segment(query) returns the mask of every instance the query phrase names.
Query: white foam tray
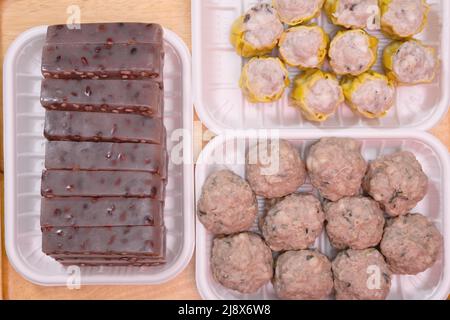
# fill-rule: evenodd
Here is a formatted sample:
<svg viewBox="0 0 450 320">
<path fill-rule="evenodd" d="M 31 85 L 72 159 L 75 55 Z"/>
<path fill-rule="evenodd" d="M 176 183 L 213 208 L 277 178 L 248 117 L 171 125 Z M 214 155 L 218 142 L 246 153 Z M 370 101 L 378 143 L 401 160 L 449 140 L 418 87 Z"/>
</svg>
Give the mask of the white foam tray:
<svg viewBox="0 0 450 320">
<path fill-rule="evenodd" d="M 425 215 L 433 221 L 444 236 L 444 248 L 443 253 L 435 265 L 430 269 L 416 276 L 394 276 L 389 300 L 412 300 L 447 299 L 450 289 L 450 197 L 450 164 L 448 152 L 438 140 L 429 134 L 425 133 L 415 133 L 402 130 L 393 133 L 367 132 L 361 133 L 336 131 L 325 133 L 318 133 L 291 131 L 285 131 L 280 134 L 280 138 L 289 140 L 301 151 L 303 159 L 309 146 L 323 136 L 350 137 L 358 137 L 363 143 L 363 155 L 368 160 L 374 160 L 380 156 L 402 150 L 407 150 L 414 153 L 423 166 L 424 170 L 430 179 L 429 191 L 426 197 L 412 212 L 419 212 Z M 245 154 L 249 146 L 256 143 L 256 134 L 242 133 L 232 137 L 220 136 L 208 144 L 200 156 L 196 169 L 196 201 L 200 197 L 203 184 L 209 175 L 221 169 L 229 169 L 245 178 Z M 225 288 L 213 279 L 210 266 L 210 258 L 213 235 L 207 232 L 197 218 L 196 229 L 196 274 L 197 288 L 204 299 L 228 299 L 245 300 L 276 299 L 272 284 L 267 285 L 255 294 L 245 295 Z M 324 231 L 314 246 L 333 259 L 337 252 L 331 246 Z M 315 192 L 308 181 L 299 191 L 308 192 Z M 264 201 L 259 199 L 260 214 L 264 209 Z M 255 222 L 254 231 L 259 232 Z"/>
<path fill-rule="evenodd" d="M 40 210 L 40 188 L 41 172 L 44 167 L 45 140 L 43 136 L 44 112 L 39 101 L 41 76 L 40 70 L 42 51 L 46 33 L 46 26 L 31 29 L 19 36 L 9 49 L 4 62 L 4 148 L 5 170 L 5 241 L 6 251 L 10 262 L 17 272 L 30 281 L 42 285 L 54 286 L 65 285 L 68 278 L 67 270 L 41 251 Z M 165 223 L 168 229 L 167 236 L 167 265 L 152 268 L 120 267 L 85 267 L 81 269 L 81 285 L 118 284 L 156 284 L 165 282 L 173 278 L 185 268 L 191 259 L 194 248 L 194 222 L 192 144 L 191 138 L 193 119 L 191 92 L 191 64 L 189 51 L 181 39 L 171 31 L 165 30 L 164 40 L 166 53 L 164 74 L 165 90 L 165 125 L 167 129 L 169 152 L 179 141 L 177 129 L 184 128 L 186 132 L 182 141 L 185 164 L 170 163 L 165 212 Z M 176 140 L 172 141 L 172 133 Z"/>
<path fill-rule="evenodd" d="M 431 84 L 399 88 L 396 99 L 396 105 L 386 118 L 375 120 L 368 120 L 356 115 L 346 106 L 342 107 L 336 115 L 322 124 L 314 124 L 303 119 L 299 111 L 289 105 L 289 94 L 285 93 L 280 101 L 270 104 L 251 104 L 244 98 L 238 84 L 244 60 L 238 56 L 229 41 L 229 35 L 233 21 L 258 1 L 254 0 L 192 0 L 192 14 L 194 85 L 194 100 L 197 112 L 206 126 L 215 133 L 222 133 L 227 129 L 339 129 L 347 128 L 360 129 L 388 129 L 407 128 L 425 131 L 435 126 L 445 115 L 449 107 L 450 69 L 450 0 L 427 0 L 431 7 L 427 28 L 417 37 L 436 49 L 441 59 L 440 71 L 435 81 Z M 326 31 L 333 35 L 337 28 L 331 24 L 323 12 L 315 22 L 324 27 Z M 390 40 L 379 32 L 373 32 L 380 40 L 380 53 Z M 300 72 L 296 69 L 290 68 L 291 79 Z M 380 71 L 382 67 L 380 58 L 374 69 Z"/>
</svg>

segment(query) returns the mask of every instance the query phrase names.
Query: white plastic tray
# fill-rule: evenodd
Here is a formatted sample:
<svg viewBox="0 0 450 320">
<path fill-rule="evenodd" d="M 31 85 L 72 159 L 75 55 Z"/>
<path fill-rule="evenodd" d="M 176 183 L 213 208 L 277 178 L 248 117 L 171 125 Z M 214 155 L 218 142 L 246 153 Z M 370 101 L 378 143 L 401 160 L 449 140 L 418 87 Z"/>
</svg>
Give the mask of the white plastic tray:
<svg viewBox="0 0 450 320">
<path fill-rule="evenodd" d="M 56 286 L 65 285 L 68 278 L 67 270 L 41 251 L 40 210 L 40 188 L 41 172 L 44 166 L 45 140 L 43 136 L 44 111 L 39 102 L 41 75 L 40 70 L 42 49 L 46 33 L 46 26 L 31 29 L 19 36 L 9 49 L 4 62 L 4 107 L 5 211 L 5 239 L 6 251 L 10 262 L 16 270 L 29 281 L 42 285 Z M 182 139 L 185 164 L 170 163 L 165 213 L 165 222 L 168 229 L 167 238 L 167 264 L 157 268 L 115 267 L 86 267 L 81 269 L 81 285 L 118 284 L 156 284 L 165 282 L 173 278 L 185 268 L 191 259 L 194 248 L 194 223 L 192 142 L 191 138 L 193 119 L 191 92 L 191 64 L 189 51 L 181 39 L 171 31 L 165 30 L 164 36 L 166 55 L 164 75 L 165 89 L 165 125 L 167 129 L 169 150 L 179 143 L 179 132 L 173 132 L 183 127 L 186 131 Z"/>
<path fill-rule="evenodd" d="M 426 131 L 438 123 L 446 113 L 449 105 L 450 67 L 450 0 L 427 0 L 431 7 L 427 28 L 417 38 L 436 48 L 441 60 L 440 72 L 434 82 L 430 84 L 399 88 L 396 100 L 396 105 L 386 118 L 375 120 L 366 120 L 354 114 L 346 105 L 333 117 L 321 124 L 314 124 L 303 119 L 299 111 L 289 106 L 289 94 L 285 93 L 281 100 L 272 104 L 251 104 L 244 99 L 238 84 L 241 71 L 244 61 L 235 52 L 229 40 L 229 35 L 233 21 L 258 1 L 254 0 L 192 0 L 192 14 L 194 85 L 194 100 L 197 112 L 206 126 L 215 133 L 222 133 L 227 129 L 340 129 L 344 128 L 363 129 L 387 129 L 408 128 Z M 330 24 L 325 14 L 323 13 L 315 22 L 322 26 L 331 34 L 335 34 L 336 28 Z M 379 32 L 372 33 L 380 39 L 380 52 L 390 41 Z M 297 69 L 289 68 L 292 77 L 299 73 Z M 380 59 L 374 69 L 382 70 Z"/>
<path fill-rule="evenodd" d="M 445 241 L 443 254 L 432 268 L 416 276 L 394 276 L 389 300 L 413 300 L 446 299 L 450 291 L 450 197 L 450 166 L 448 152 L 437 139 L 426 133 L 413 133 L 401 130 L 394 133 L 366 132 L 357 134 L 353 132 L 345 134 L 340 131 L 324 133 L 302 133 L 291 131 L 285 131 L 281 133 L 280 138 L 290 140 L 301 152 L 303 158 L 308 147 L 318 139 L 325 136 L 348 137 L 358 137 L 363 143 L 363 155 L 368 160 L 373 160 L 381 155 L 388 154 L 401 150 L 412 151 L 417 157 L 430 179 L 429 192 L 424 200 L 412 211 L 421 213 L 429 217 L 436 225 L 444 236 Z M 245 173 L 245 156 L 248 146 L 256 143 L 257 134 L 238 134 L 236 138 L 222 136 L 214 139 L 203 151 L 196 167 L 196 199 L 199 199 L 204 182 L 209 175 L 218 170 L 227 168 L 244 177 Z M 249 295 L 244 295 L 225 288 L 214 280 L 210 268 L 210 256 L 213 237 L 197 219 L 196 230 L 196 278 L 198 290 L 204 299 L 236 299 L 240 300 L 255 299 L 276 299 L 272 284 L 268 285 L 255 294 Z M 335 258 L 336 252 L 331 246 L 324 232 L 316 243 L 316 247 L 331 258 Z M 306 192 L 314 191 L 309 182 L 300 189 Z M 264 208 L 264 202 L 260 200 L 260 213 Z M 258 231 L 255 224 L 253 231 Z"/>
</svg>

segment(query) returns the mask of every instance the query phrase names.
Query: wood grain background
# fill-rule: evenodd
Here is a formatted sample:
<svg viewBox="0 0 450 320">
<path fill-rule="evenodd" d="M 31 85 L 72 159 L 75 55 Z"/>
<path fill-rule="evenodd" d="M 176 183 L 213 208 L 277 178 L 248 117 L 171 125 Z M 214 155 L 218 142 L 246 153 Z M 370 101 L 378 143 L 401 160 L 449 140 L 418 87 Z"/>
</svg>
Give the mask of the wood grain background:
<svg viewBox="0 0 450 320">
<path fill-rule="evenodd" d="M 191 43 L 191 25 L 190 0 L 83 0 L 0 0 L 0 52 L 2 56 L 2 65 L 4 55 L 11 42 L 22 32 L 34 26 L 65 23 L 67 19 L 67 7 L 71 5 L 78 5 L 81 9 L 81 22 L 119 22 L 154 22 L 159 23 L 176 32 L 190 47 Z M 15 272 L 8 262 L 3 245 L 0 257 L 0 299 L 165 299 L 200 299 L 195 284 L 195 264 L 193 259 L 185 271 L 175 279 L 164 285 L 152 286 L 106 286 L 82 287 L 81 290 L 71 291 L 65 288 L 53 288 L 36 286 L 28 282 Z M 450 149 L 450 115 L 444 121 L 431 131 Z M 3 201 L 3 153 L 0 152 L 0 186 Z M 1 235 L 3 226 L 0 230 L 0 240 L 4 240 Z M 202 141 L 197 141 L 197 146 L 202 145 Z"/>
</svg>

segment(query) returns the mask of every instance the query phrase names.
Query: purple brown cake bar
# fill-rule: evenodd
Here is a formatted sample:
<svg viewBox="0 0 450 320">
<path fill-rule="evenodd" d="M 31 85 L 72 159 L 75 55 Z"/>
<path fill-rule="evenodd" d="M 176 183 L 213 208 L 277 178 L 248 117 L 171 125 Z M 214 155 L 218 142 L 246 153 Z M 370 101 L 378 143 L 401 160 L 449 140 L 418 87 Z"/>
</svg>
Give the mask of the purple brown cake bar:
<svg viewBox="0 0 450 320">
<path fill-rule="evenodd" d="M 139 43 L 137 44 L 49 44 L 44 45 L 42 59 L 42 73 L 45 78 L 64 79 L 153 79 L 158 82 L 162 82 L 162 76 L 164 61 L 164 52 L 161 44 L 145 44 Z"/>
<path fill-rule="evenodd" d="M 56 25 L 48 27 L 47 32 L 46 43 L 52 44 L 75 43 L 122 43 L 126 44 L 141 43 L 154 43 L 161 44 L 163 40 L 163 30 L 161 26 L 157 24 L 139 23 L 90 23 L 86 24 L 81 24 L 79 29 L 74 29 L 70 28 L 66 25 Z"/>
<path fill-rule="evenodd" d="M 114 263 L 104 262 L 106 263 L 81 262 L 75 261 L 76 263 L 63 262 L 59 262 L 65 267 L 68 267 L 76 265 L 82 267 L 136 267 L 140 268 L 143 267 L 154 267 L 162 265 L 166 263 L 164 260 L 164 262 L 152 263 L 131 263 L 127 262 L 119 263 Z"/>
<path fill-rule="evenodd" d="M 142 198 L 150 198 L 163 201 L 164 195 L 165 183 L 159 175 L 149 173 L 141 172 L 105 171 L 76 171 L 54 170 L 45 170 L 42 175 L 42 184 L 41 188 L 42 196 L 49 198 L 60 197 L 119 197 Z"/>
<path fill-rule="evenodd" d="M 46 115 L 44 135 L 49 141 L 81 141 L 104 142 L 136 142 L 159 144 L 165 143 L 165 130 L 161 119 L 150 118 L 138 115 L 126 114 L 113 114 L 63 111 L 46 111 Z"/>
<path fill-rule="evenodd" d="M 127 267 L 157 266 L 166 263 L 166 230 L 164 224 L 165 189 L 168 176 L 168 155 L 166 147 L 166 131 L 163 123 L 164 107 L 163 80 L 164 56 L 163 29 L 158 24 L 136 23 L 93 23 L 81 24 L 79 29 L 72 29 L 65 25 L 48 26 L 46 41 L 43 49 L 41 70 L 44 77 L 41 89 L 41 104 L 46 109 L 44 136 L 49 140 L 46 147 L 45 170 L 42 175 L 41 193 L 43 197 L 41 203 L 42 251 L 63 265 Z"/>
<path fill-rule="evenodd" d="M 159 259 L 147 260 L 139 259 L 129 261 L 123 260 L 103 260 L 99 259 L 99 260 L 95 259 L 89 260 L 91 259 L 72 259 L 68 260 L 60 259 L 54 259 L 64 266 L 70 266 L 93 267 L 137 267 L 151 267 L 158 266 L 162 265 L 166 263 L 166 259 Z"/>
<path fill-rule="evenodd" d="M 132 261 L 137 259 L 156 260 L 161 259 L 161 257 L 151 256 L 142 256 L 141 253 L 134 254 L 122 253 L 90 253 L 76 254 L 67 252 L 65 253 L 52 254 L 52 258 L 63 260 L 73 259 L 82 260 L 86 259 L 88 260 L 93 259 L 109 261 L 124 260 L 122 261 L 128 260 Z M 54 227 L 52 228 L 42 228 L 42 230 L 54 230 L 59 228 Z M 132 228 L 134 226 L 127 226 Z M 95 227 L 90 229 L 96 229 Z M 106 228 L 111 228 L 109 227 L 103 227 Z"/>
<path fill-rule="evenodd" d="M 61 227 L 55 228 L 43 228 L 42 248 L 45 253 L 52 256 L 57 255 L 62 253 L 76 255 L 104 254 L 128 256 L 129 255 L 138 255 L 141 257 L 152 257 L 161 258 L 165 257 L 165 227 L 137 226 L 135 227 L 110 227 L 88 228 Z"/>
<path fill-rule="evenodd" d="M 98 112 L 117 113 L 129 113 L 161 118 L 163 110 L 163 93 L 159 84 L 150 80 L 141 81 L 133 80 L 111 80 L 107 81 L 85 80 L 65 80 L 45 79 L 42 81 L 41 94 L 41 103 L 45 108 L 50 110 L 73 111 Z"/>
<path fill-rule="evenodd" d="M 164 205 L 161 201 L 145 198 L 43 198 L 41 204 L 41 227 L 99 227 L 122 226 L 160 226 L 164 225 L 163 216 Z"/>
<path fill-rule="evenodd" d="M 91 259 L 62 259 L 56 258 L 54 259 L 64 266 L 69 267 L 69 266 L 92 267 L 153 267 L 162 265 L 166 263 L 166 260 L 161 258 L 157 259 L 150 259 L 146 260 L 142 259 L 138 259 L 129 261 L 123 260 L 113 260 Z"/>
<path fill-rule="evenodd" d="M 115 261 L 120 260 L 124 261 L 127 260 L 132 261 L 138 259 L 143 259 L 152 261 L 161 259 L 161 257 L 153 256 L 142 256 L 141 253 L 134 254 L 122 253 L 90 253 L 76 254 L 68 252 L 64 253 L 52 254 L 52 258 L 63 260 L 75 259 L 80 260 L 94 260 Z M 54 230 L 59 228 L 53 227 L 55 228 L 42 228 L 42 230 Z M 132 228 L 134 226 L 127 226 Z M 109 227 L 103 227 L 106 228 L 111 228 Z M 93 229 L 98 229 L 94 227 Z"/>
<path fill-rule="evenodd" d="M 47 169 L 68 170 L 80 170 L 99 171 L 103 170 L 118 171 L 140 171 L 149 172 L 160 175 L 163 179 L 167 177 L 167 157 L 165 148 L 160 145 L 132 143 L 108 143 L 56 141 L 49 141 L 46 147 L 45 166 Z"/>
</svg>

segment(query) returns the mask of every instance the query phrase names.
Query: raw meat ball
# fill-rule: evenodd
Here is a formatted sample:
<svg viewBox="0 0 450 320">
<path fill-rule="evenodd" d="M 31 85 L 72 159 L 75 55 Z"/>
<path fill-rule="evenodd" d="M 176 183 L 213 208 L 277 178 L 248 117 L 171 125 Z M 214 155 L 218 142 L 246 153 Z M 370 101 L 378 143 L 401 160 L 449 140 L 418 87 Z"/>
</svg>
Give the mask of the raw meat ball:
<svg viewBox="0 0 450 320">
<path fill-rule="evenodd" d="M 382 15 L 381 22 L 382 30 L 389 35 L 398 38 L 409 38 L 421 32 L 426 25 L 429 8 L 425 0 L 381 0 L 381 11 Z"/>
<path fill-rule="evenodd" d="M 258 235 L 246 232 L 223 238 L 216 238 L 213 243 L 211 262 L 211 267 L 214 278 L 225 287 L 243 293 L 254 293 L 272 280 L 273 272 L 273 262 L 272 253 L 270 249 Z"/>
<path fill-rule="evenodd" d="M 360 250 L 375 247 L 379 244 L 383 236 L 384 227 L 385 223 L 384 214 L 377 203 L 370 198 L 360 197 L 348 197 L 342 199 L 335 203 L 327 203 L 324 207 L 327 222 L 326 229 L 331 242 L 334 247 L 338 249 L 346 249 L 348 248 Z"/>
<path fill-rule="evenodd" d="M 434 48 L 426 46 L 419 41 L 414 39 L 405 42 L 397 41 L 392 43 L 384 49 L 383 56 L 383 63 L 387 72 L 388 77 L 396 81 L 401 84 L 411 85 L 425 83 L 431 83 L 436 76 L 438 64 L 438 59 Z"/>
<path fill-rule="evenodd" d="M 339 300 L 385 300 L 389 294 L 391 286 L 391 273 L 383 257 L 379 251 L 375 249 L 367 249 L 365 250 L 349 250 L 340 252 L 332 264 L 332 268 L 334 276 L 334 282 L 336 293 L 336 298 Z"/>
<path fill-rule="evenodd" d="M 198 204 L 198 218 L 207 230 L 215 234 L 230 234 L 248 230 L 253 224 L 256 218 L 258 211 L 256 197 L 247 182 L 239 176 L 228 170 L 224 170 L 212 174 L 206 181 L 203 187 L 202 194 Z"/>
<path fill-rule="evenodd" d="M 273 0 L 274 7 L 277 9 L 281 21 L 289 25 L 295 25 L 307 22 L 319 15 L 325 0 Z"/>
<path fill-rule="evenodd" d="M 344 197 L 357 195 L 360 191 L 362 181 L 366 172 L 367 164 L 361 153 L 361 143 L 353 139 L 345 138 L 324 138 L 311 147 L 307 160 L 307 167 L 312 184 L 319 190 L 323 197 L 332 201 L 336 201 Z"/>
<path fill-rule="evenodd" d="M 247 155 L 246 165 L 247 179 L 254 192 L 258 195 L 269 199 L 280 198 L 295 192 L 305 183 L 306 177 L 306 172 L 305 165 L 300 156 L 299 152 L 286 140 L 273 140 L 266 143 L 259 143 L 250 149 Z"/>
<path fill-rule="evenodd" d="M 387 261 L 392 271 L 397 274 L 406 274 L 415 275 L 424 271 L 431 267 L 436 263 L 443 246 L 443 239 L 441 234 L 433 223 L 423 216 L 419 214 L 410 214 L 410 215 L 398 217 L 388 222 L 383 239 L 381 243 L 381 250 Z"/>
<path fill-rule="evenodd" d="M 378 39 L 371 36 L 361 29 L 356 30 L 340 31 L 331 42 L 329 52 L 330 64 L 335 73 L 339 75 L 350 75 L 357 76 L 369 70 L 373 66 L 376 61 L 377 57 Z"/>
<path fill-rule="evenodd" d="M 382 157 L 370 163 L 368 171 L 363 184 L 364 190 L 375 200 L 380 203 L 385 211 L 392 216 L 396 216 L 408 214 L 427 194 L 428 186 L 428 179 L 423 171 L 421 166 L 412 153 L 408 152 L 399 152 L 394 154 Z"/>
<path fill-rule="evenodd" d="M 284 30 L 282 22 L 280 21 L 276 11 L 270 4 L 260 3 L 249 9 L 243 16 L 241 16 L 233 23 L 230 39 L 238 54 L 245 57 L 261 56 L 271 52 L 276 46 Z"/>
<path fill-rule="evenodd" d="M 333 289 L 333 277 L 331 269 L 331 264 L 327 257 L 315 251 L 305 250 L 303 251 L 290 251 L 285 253 L 278 257 L 276 264 L 274 283 L 274 288 L 278 296 L 283 299 L 310 300 L 317 300 L 325 298 L 329 296 Z"/>
<path fill-rule="evenodd" d="M 313 245 L 322 232 L 324 221 L 324 214 L 322 210 L 321 204 L 318 199 L 311 195 L 299 194 L 293 194 L 280 201 L 270 208 L 262 221 L 261 230 L 264 238 L 273 251 L 282 251 L 306 249 Z"/>
</svg>

